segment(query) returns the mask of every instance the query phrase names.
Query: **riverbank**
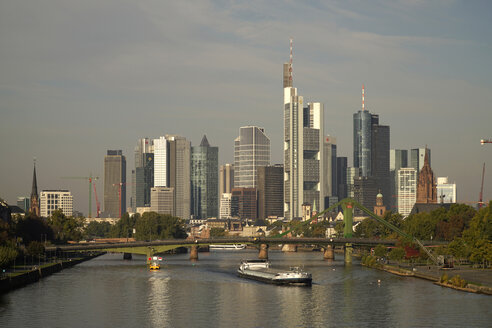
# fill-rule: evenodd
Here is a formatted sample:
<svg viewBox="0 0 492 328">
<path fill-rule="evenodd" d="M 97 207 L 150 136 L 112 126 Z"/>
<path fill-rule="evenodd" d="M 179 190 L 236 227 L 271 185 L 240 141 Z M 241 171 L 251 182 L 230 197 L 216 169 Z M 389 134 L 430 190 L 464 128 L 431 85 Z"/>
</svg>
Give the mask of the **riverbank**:
<svg viewBox="0 0 492 328">
<path fill-rule="evenodd" d="M 441 269 L 435 266 L 416 266 L 411 269 L 395 265 L 382 264 L 368 265 L 362 264 L 364 266 L 376 269 L 404 277 L 414 277 L 430 281 L 439 286 L 445 287 L 467 292 L 484 294 L 488 295 L 492 295 L 492 270 L 488 269 L 457 268 L 455 269 Z M 457 286 L 451 283 L 451 278 L 456 276 L 458 276 L 466 281 L 466 286 Z M 450 278 L 445 281 L 441 281 L 441 277 L 444 273 Z"/>
<path fill-rule="evenodd" d="M 32 269 L 19 272 L 9 273 L 0 279 L 0 294 L 8 293 L 8 292 L 35 282 L 39 281 L 39 279 L 49 276 L 64 269 L 72 267 L 77 264 L 87 261 L 104 254 L 104 252 L 99 252 L 95 253 L 85 254 L 84 256 L 56 262 L 35 266 Z"/>
</svg>

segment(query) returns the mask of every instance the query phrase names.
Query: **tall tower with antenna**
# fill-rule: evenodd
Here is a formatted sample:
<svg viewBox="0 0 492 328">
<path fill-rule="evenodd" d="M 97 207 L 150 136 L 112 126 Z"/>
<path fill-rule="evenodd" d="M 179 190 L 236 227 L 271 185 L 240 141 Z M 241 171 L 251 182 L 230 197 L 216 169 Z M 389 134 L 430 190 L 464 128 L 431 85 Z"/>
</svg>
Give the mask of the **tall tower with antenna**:
<svg viewBox="0 0 492 328">
<path fill-rule="evenodd" d="M 291 37 L 290 42 L 290 53 L 289 62 L 283 65 L 284 96 L 284 216 L 291 219 L 302 216 L 303 204 L 318 205 L 320 211 L 324 210 L 325 185 L 324 181 L 325 177 L 322 171 L 324 155 L 324 131 L 323 104 L 318 102 L 312 103 L 304 103 L 303 97 L 298 95 L 297 88 L 293 87 L 292 71 L 293 61 L 293 41 Z"/>
</svg>

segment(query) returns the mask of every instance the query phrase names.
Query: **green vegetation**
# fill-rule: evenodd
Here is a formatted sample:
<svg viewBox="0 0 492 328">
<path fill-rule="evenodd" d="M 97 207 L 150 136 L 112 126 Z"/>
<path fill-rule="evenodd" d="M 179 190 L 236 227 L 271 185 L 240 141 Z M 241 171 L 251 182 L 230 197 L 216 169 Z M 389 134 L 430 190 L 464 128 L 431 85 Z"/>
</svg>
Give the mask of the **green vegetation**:
<svg viewBox="0 0 492 328">
<path fill-rule="evenodd" d="M 211 238 L 224 237 L 226 236 L 226 232 L 225 229 L 221 228 L 211 228 L 210 231 L 210 236 Z"/>
<path fill-rule="evenodd" d="M 91 221 L 85 228 L 85 232 L 84 234 L 86 239 L 99 238 L 106 238 L 110 237 L 111 225 L 109 222 L 101 222 Z"/>
<path fill-rule="evenodd" d="M 173 238 L 182 239 L 187 237 L 184 221 L 182 219 L 166 214 L 159 214 L 155 212 L 146 212 L 141 217 L 136 220 L 135 227 L 136 232 L 134 237 L 138 240 L 173 239 Z"/>
<path fill-rule="evenodd" d="M 54 238 L 56 241 L 64 243 L 70 240 L 75 241 L 79 241 L 83 239 L 83 230 L 84 222 L 82 218 L 78 218 L 68 217 L 64 215 L 61 209 L 59 209 L 54 211 L 47 221 L 49 225 L 53 231 Z"/>
</svg>

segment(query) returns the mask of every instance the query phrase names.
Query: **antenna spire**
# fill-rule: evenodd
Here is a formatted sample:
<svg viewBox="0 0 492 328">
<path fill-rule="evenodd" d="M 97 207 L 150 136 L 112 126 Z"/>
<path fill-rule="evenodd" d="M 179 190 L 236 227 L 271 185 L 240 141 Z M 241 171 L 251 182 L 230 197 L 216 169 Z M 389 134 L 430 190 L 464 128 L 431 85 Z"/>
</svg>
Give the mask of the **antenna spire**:
<svg viewBox="0 0 492 328">
<path fill-rule="evenodd" d="M 366 110 L 365 109 L 365 98 L 364 100 L 365 88 L 363 83 L 362 88 L 362 111 Z"/>
<path fill-rule="evenodd" d="M 289 80 L 292 87 L 292 73 L 293 55 L 293 39 L 291 36 L 290 41 L 290 53 L 289 70 Z"/>
</svg>

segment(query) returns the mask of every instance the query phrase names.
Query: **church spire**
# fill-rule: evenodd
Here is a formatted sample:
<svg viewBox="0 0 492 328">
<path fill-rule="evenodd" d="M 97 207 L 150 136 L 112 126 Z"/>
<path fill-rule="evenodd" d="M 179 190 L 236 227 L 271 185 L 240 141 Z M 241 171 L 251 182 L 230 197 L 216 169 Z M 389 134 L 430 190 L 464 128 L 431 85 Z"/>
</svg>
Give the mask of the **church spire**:
<svg viewBox="0 0 492 328">
<path fill-rule="evenodd" d="M 35 215 L 35 216 L 39 216 L 40 214 L 40 210 L 38 193 L 37 188 L 36 167 L 36 159 L 34 159 L 33 180 L 32 184 L 32 188 L 30 200 L 30 207 L 29 212 Z"/>
</svg>

